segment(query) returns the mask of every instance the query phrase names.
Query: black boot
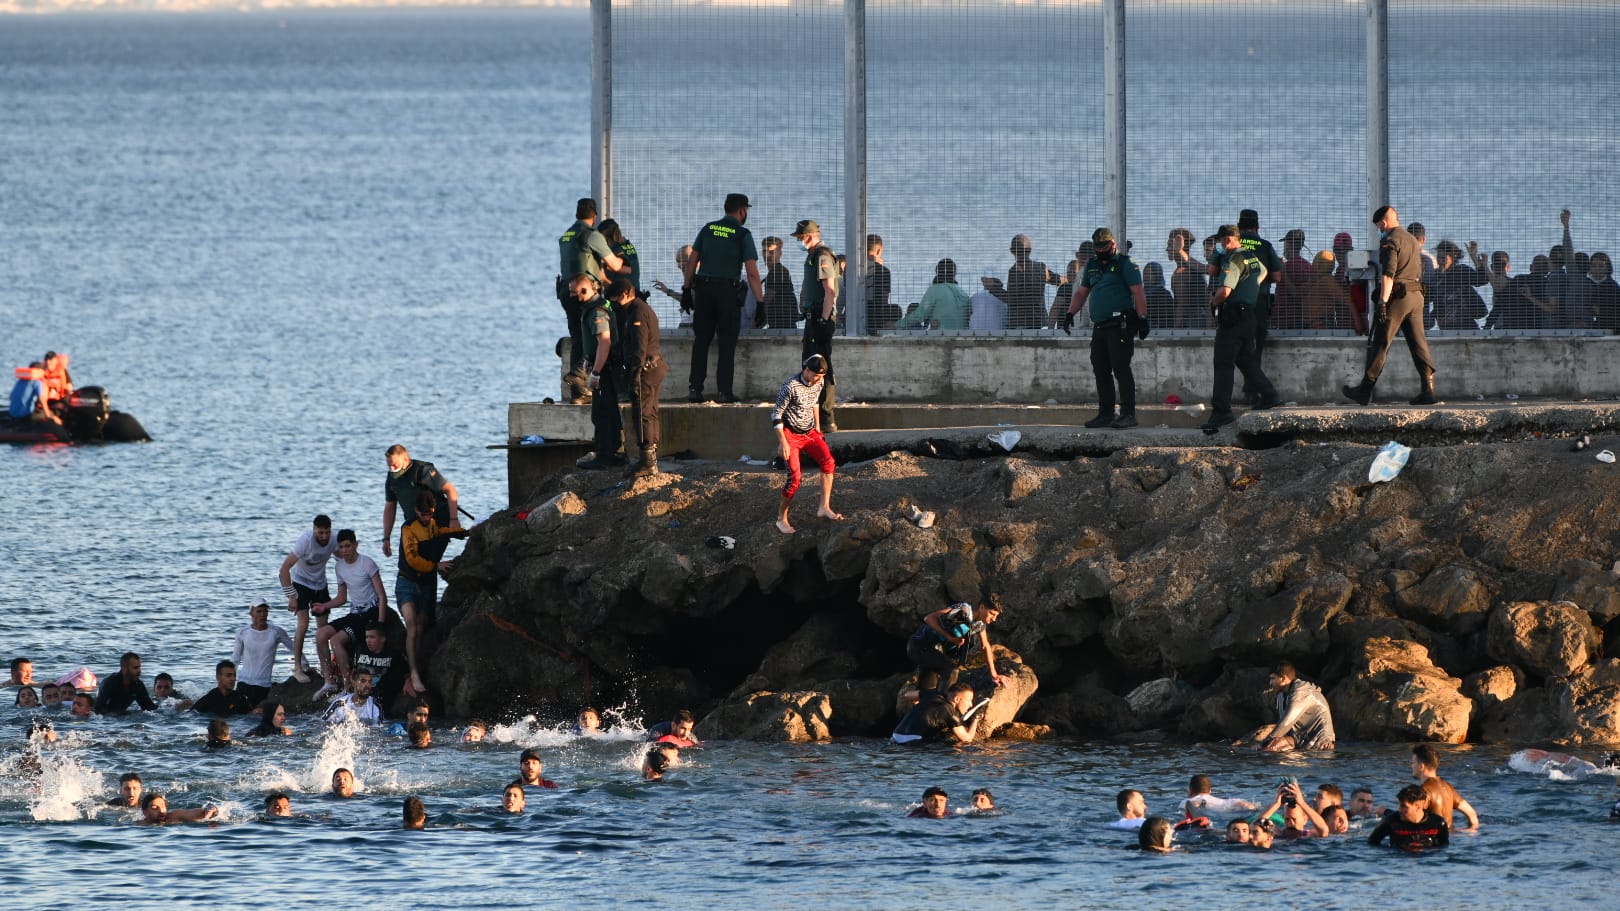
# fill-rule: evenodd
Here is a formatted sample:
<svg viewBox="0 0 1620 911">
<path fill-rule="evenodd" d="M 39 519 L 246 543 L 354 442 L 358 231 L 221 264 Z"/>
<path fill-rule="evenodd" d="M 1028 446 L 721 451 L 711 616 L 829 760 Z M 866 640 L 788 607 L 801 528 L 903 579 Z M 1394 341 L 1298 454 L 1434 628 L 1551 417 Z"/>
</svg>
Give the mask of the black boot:
<svg viewBox="0 0 1620 911">
<path fill-rule="evenodd" d="M 657 446 L 649 446 L 641 449 L 641 459 L 640 463 L 633 472 L 633 477 L 649 477 L 659 475 L 660 471 L 657 461 Z"/>
<path fill-rule="evenodd" d="M 576 466 L 585 470 L 601 470 L 613 467 L 623 462 L 616 462 L 613 456 L 593 452 L 589 455 L 576 461 Z"/>
<path fill-rule="evenodd" d="M 1105 411 L 1100 411 L 1097 416 L 1085 422 L 1083 426 L 1089 429 L 1094 429 L 1110 427 L 1116 418 L 1112 408 Z"/>
<path fill-rule="evenodd" d="M 1365 406 L 1370 403 L 1375 384 L 1363 378 L 1361 382 L 1354 386 L 1347 385 L 1342 387 L 1343 394 L 1349 399 L 1361 405 Z"/>
<path fill-rule="evenodd" d="M 1422 384 L 1420 392 L 1415 398 L 1409 400 L 1409 404 L 1416 406 L 1430 406 L 1440 404 L 1435 394 L 1434 389 L 1433 374 L 1422 377 Z"/>
</svg>

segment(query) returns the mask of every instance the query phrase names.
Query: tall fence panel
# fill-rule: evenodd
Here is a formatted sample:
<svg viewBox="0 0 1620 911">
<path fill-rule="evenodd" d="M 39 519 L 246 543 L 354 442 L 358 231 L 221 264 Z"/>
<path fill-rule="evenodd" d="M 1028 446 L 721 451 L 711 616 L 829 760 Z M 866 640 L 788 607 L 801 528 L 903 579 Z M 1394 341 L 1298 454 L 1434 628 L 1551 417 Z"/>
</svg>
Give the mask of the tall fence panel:
<svg viewBox="0 0 1620 911">
<path fill-rule="evenodd" d="M 803 255 L 790 235 L 798 219 L 816 219 L 829 239 L 841 239 L 843 216 L 843 95 L 844 23 L 841 4 L 755 2 L 712 6 L 672 0 L 640 0 L 613 4 L 614 77 L 613 214 L 638 249 L 645 288 L 660 280 L 678 292 L 677 249 L 692 242 L 703 223 L 721 217 L 723 200 L 729 192 L 747 193 L 753 204 L 748 223 L 757 245 L 772 234 L 784 240 L 785 261 L 796 277 Z M 673 329 L 679 316 L 675 301 L 654 292 L 662 323 Z"/>
<path fill-rule="evenodd" d="M 1620 327 L 1620 303 L 1605 322 L 1592 316 L 1585 255 L 1562 270 L 1533 262 L 1562 240 L 1559 210 L 1569 208 L 1576 254 L 1608 251 L 1620 233 L 1620 174 L 1614 149 L 1620 125 L 1620 2 L 1564 0 L 1518 5 L 1490 0 L 1126 0 L 1127 223 L 1132 255 L 1165 290 L 1154 297 L 1155 323 L 1165 330 L 1208 331 L 1198 276 L 1207 257 L 1203 241 L 1246 208 L 1259 212 L 1260 232 L 1290 261 L 1271 327 L 1278 332 L 1349 332 L 1352 322 L 1342 284 L 1329 281 L 1354 249 L 1375 248 L 1368 188 L 1370 162 L 1383 161 L 1384 147 L 1368 149 L 1369 9 L 1387 7 L 1389 198 L 1406 222 L 1423 222 L 1431 251 L 1444 240 L 1508 254 L 1511 275 L 1552 270 L 1514 288 L 1511 302 L 1535 298 L 1544 315 L 1492 321 L 1510 331 Z M 1103 3 L 1075 0 L 867 0 L 866 7 L 866 223 L 882 240 L 889 306 L 867 321 L 882 330 L 928 292 L 941 260 L 950 259 L 966 294 L 998 281 L 1009 313 L 974 323 L 1047 333 L 1093 229 L 1106 223 Z M 613 211 L 641 252 L 645 279 L 675 283 L 674 254 L 734 191 L 751 195 L 754 236 L 781 236 L 796 287 L 803 255 L 789 234 L 798 218 L 815 218 L 841 253 L 844 245 L 845 16 L 835 0 L 637 0 L 613 3 Z M 1017 235 L 1029 238 L 1030 258 L 1052 272 L 1051 282 L 1008 294 Z M 1169 247 L 1177 228 L 1192 242 L 1179 275 Z M 673 301 L 654 295 L 668 326 L 676 325 Z M 1483 282 L 1479 306 L 1495 306 L 1493 285 Z M 1446 327 L 1476 332 L 1482 317 Z"/>
<path fill-rule="evenodd" d="M 1499 278 L 1479 289 L 1492 308 L 1503 305 L 1492 327 L 1550 330 L 1594 327 L 1589 260 L 1563 263 L 1561 210 L 1570 209 L 1570 234 L 1576 254 L 1614 253 L 1620 236 L 1620 103 L 1620 4 L 1609 0 L 1559 0 L 1521 5 L 1425 2 L 1421 0 L 1390 0 L 1390 111 L 1391 199 L 1403 221 L 1423 223 L 1431 251 L 1449 240 L 1470 266 L 1469 246 L 1475 242 L 1486 270 L 1493 252 L 1506 253 L 1508 282 Z"/>
</svg>

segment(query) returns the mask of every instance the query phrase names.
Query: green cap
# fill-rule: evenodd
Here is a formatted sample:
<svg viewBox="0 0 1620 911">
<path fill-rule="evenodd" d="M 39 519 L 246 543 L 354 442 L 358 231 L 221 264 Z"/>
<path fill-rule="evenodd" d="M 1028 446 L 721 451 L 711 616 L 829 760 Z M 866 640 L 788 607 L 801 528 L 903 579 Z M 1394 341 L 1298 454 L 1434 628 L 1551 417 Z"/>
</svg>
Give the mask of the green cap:
<svg viewBox="0 0 1620 911">
<path fill-rule="evenodd" d="M 820 227 L 816 221 L 809 219 L 805 219 L 798 222 L 791 236 L 798 237 L 802 237 L 811 234 L 820 234 Z"/>
</svg>

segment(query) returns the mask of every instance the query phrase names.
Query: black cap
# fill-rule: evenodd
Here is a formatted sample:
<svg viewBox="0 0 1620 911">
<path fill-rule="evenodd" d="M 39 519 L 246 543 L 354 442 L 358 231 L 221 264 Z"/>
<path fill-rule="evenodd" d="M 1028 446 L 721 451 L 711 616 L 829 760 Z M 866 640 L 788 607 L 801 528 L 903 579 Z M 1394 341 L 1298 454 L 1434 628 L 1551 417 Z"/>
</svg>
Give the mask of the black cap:
<svg viewBox="0 0 1620 911">
<path fill-rule="evenodd" d="M 726 196 L 722 210 L 729 213 L 741 208 L 750 208 L 751 204 L 748 198 L 745 194 L 737 193 L 731 193 Z"/>
</svg>

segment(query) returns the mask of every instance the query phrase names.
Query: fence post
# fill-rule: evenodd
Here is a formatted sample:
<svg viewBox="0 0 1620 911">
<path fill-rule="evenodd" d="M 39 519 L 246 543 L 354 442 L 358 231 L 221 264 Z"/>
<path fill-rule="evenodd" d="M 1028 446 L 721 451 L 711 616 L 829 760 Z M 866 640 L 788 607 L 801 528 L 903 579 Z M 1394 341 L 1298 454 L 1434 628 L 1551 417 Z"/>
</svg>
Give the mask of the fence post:
<svg viewBox="0 0 1620 911">
<path fill-rule="evenodd" d="M 591 190 L 604 219 L 612 213 L 612 61 L 611 0 L 591 0 L 592 43 L 591 48 Z"/>
<path fill-rule="evenodd" d="M 1105 180 L 1106 219 L 1116 236 L 1117 248 L 1123 255 L 1127 248 L 1128 230 L 1127 222 L 1126 45 L 1125 0 L 1105 0 L 1103 11 L 1103 27 L 1105 86 Z"/>
<path fill-rule="evenodd" d="M 1367 22 L 1366 46 L 1367 50 L 1367 117 L 1366 134 L 1367 156 L 1367 205 L 1362 214 L 1364 227 L 1377 207 L 1391 203 L 1389 196 L 1389 152 L 1388 17 L 1387 0 L 1366 0 Z"/>
<path fill-rule="evenodd" d="M 865 294 L 867 261 L 866 237 L 867 233 L 867 108 L 865 0 L 845 0 L 844 123 L 844 188 L 846 272 L 842 286 L 846 297 L 846 335 L 863 335 L 866 330 Z"/>
</svg>

